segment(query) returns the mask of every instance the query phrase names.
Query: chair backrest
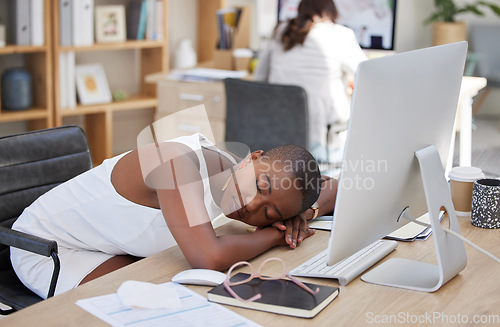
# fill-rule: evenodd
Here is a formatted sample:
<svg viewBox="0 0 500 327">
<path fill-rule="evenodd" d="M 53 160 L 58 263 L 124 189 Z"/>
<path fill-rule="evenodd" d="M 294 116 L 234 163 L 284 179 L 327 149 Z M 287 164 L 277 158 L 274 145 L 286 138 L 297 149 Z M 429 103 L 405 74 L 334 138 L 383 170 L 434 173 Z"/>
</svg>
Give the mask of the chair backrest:
<svg viewBox="0 0 500 327">
<path fill-rule="evenodd" d="M 249 146 L 251 151 L 260 150 L 266 151 L 280 145 L 293 144 L 308 148 L 308 109 L 306 92 L 302 87 L 293 85 L 281 85 L 233 79 L 225 79 L 225 83 L 227 111 L 226 120 L 226 142 L 240 142 Z"/>
<path fill-rule="evenodd" d="M 498 82 L 500 82 L 500 44 L 498 35 L 500 35 L 500 25 L 471 25 L 470 30 L 470 38 L 471 48 L 478 56 L 477 68 L 480 75 L 489 79 L 493 77 Z"/>
<path fill-rule="evenodd" d="M 24 209 L 32 203 L 38 197 L 52 188 L 84 172 L 92 167 L 92 161 L 86 137 L 82 129 L 77 126 L 65 126 L 2 137 L 0 137 L 0 224 L 5 227 L 10 227 Z"/>
</svg>

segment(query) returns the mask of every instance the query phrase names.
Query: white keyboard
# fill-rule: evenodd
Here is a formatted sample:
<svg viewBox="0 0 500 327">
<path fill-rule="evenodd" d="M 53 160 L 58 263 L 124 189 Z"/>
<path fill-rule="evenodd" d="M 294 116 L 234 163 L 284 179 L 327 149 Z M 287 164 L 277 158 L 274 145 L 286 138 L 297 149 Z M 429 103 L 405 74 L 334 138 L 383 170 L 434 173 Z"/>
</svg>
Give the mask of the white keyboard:
<svg viewBox="0 0 500 327">
<path fill-rule="evenodd" d="M 389 240 L 379 240 L 369 245 L 352 255 L 332 266 L 327 266 L 327 260 L 328 248 L 290 271 L 290 274 L 294 276 L 322 278 L 334 278 L 339 280 L 339 284 L 344 286 L 391 252 L 397 247 L 397 242 Z"/>
</svg>

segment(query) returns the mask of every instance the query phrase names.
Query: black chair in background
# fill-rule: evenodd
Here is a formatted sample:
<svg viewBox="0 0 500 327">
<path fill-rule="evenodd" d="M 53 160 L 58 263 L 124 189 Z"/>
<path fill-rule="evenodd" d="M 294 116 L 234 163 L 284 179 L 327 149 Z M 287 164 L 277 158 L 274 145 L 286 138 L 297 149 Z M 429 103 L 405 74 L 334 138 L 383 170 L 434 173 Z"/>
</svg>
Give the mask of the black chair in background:
<svg viewBox="0 0 500 327">
<path fill-rule="evenodd" d="M 43 300 L 24 286 L 17 277 L 11 265 L 10 258 L 10 246 L 53 258 L 54 262 L 54 270 L 48 297 L 51 297 L 54 293 L 59 271 L 59 263 L 57 255 L 57 243 L 52 240 L 48 240 L 16 231 L 11 229 L 12 225 L 25 208 L 41 195 L 56 186 L 92 168 L 92 161 L 86 137 L 82 129 L 77 126 L 65 126 L 2 137 L 0 137 L 0 302 L 11 307 L 11 310 L 0 310 L 0 314 L 8 314 Z"/>
<path fill-rule="evenodd" d="M 473 113 L 476 114 L 489 93 L 494 88 L 500 88 L 500 44 L 499 40 L 500 30 L 500 26 L 496 25 L 472 25 L 470 28 L 470 41 L 472 49 L 478 58 L 477 61 L 477 70 L 480 76 L 487 78 L 487 86 L 480 94 L 479 98 L 475 104 L 473 109 Z"/>
<path fill-rule="evenodd" d="M 292 85 L 281 85 L 235 79 L 225 79 L 227 113 L 226 120 L 226 141 L 243 143 L 249 146 L 251 151 L 260 150 L 266 151 L 277 146 L 288 144 L 293 144 L 308 148 L 308 108 L 306 91 L 301 87 Z"/>
</svg>

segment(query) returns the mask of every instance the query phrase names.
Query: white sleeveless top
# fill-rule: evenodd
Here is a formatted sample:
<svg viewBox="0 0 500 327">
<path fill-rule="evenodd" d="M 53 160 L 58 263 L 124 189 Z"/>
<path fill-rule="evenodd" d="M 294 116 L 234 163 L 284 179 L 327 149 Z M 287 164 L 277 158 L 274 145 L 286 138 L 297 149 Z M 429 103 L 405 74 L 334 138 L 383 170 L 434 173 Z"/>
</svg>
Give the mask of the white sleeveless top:
<svg viewBox="0 0 500 327">
<path fill-rule="evenodd" d="M 101 165 L 90 170 L 56 187 L 42 196 L 26 209 L 13 225 L 14 229 L 57 241 L 58 245 L 66 248 L 101 252 L 114 255 L 127 254 L 142 257 L 147 257 L 172 246 L 176 243 L 167 226 L 163 216 L 161 210 L 136 204 L 126 199 L 117 193 L 111 182 L 111 174 L 114 167 L 123 154 L 104 161 Z M 190 136 L 181 137 L 168 141 L 180 143 L 189 147 L 197 154 L 200 164 L 200 174 L 202 178 L 204 189 L 204 201 L 207 212 L 211 221 L 222 213 L 220 209 L 215 203 L 211 194 L 206 163 L 202 155 L 201 147 L 211 147 L 215 146 L 202 135 L 198 133 Z"/>
</svg>

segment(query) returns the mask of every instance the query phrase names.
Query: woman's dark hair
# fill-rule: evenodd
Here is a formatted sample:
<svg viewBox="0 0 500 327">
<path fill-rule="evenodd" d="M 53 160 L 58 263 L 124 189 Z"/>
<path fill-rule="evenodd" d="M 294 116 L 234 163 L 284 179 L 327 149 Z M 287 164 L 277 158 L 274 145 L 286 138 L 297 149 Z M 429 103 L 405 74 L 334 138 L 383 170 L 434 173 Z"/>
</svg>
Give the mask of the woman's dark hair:
<svg viewBox="0 0 500 327">
<path fill-rule="evenodd" d="M 280 168 L 289 173 L 294 179 L 293 186 L 301 191 L 302 195 L 302 202 L 299 214 L 308 209 L 318 199 L 321 189 L 321 176 L 317 162 L 311 154 L 305 149 L 296 145 L 286 145 L 276 147 L 264 153 L 262 158 L 281 163 Z"/>
<path fill-rule="evenodd" d="M 316 16 L 322 18 L 329 18 L 333 23 L 337 18 L 338 12 L 334 3 L 333 0 L 302 0 L 299 5 L 297 17 L 289 21 L 281 37 L 281 42 L 283 43 L 285 51 L 292 49 L 294 46 L 303 44 L 307 35 L 313 26 L 313 18 Z"/>
</svg>

